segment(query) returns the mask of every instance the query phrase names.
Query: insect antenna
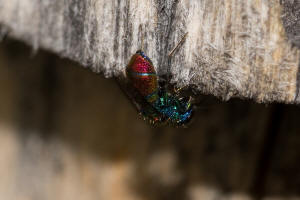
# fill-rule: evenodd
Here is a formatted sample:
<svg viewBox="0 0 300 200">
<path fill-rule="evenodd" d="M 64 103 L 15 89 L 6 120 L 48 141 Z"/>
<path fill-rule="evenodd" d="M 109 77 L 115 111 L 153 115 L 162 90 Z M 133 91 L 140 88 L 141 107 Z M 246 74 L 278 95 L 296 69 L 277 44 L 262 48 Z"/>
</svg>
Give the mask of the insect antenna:
<svg viewBox="0 0 300 200">
<path fill-rule="evenodd" d="M 169 83 L 171 79 L 171 74 L 169 73 L 170 69 L 168 67 L 167 72 L 167 73 L 163 75 L 160 75 L 159 83 L 160 87 L 160 88 L 164 88 L 168 90 L 168 88 L 167 88 Z M 186 32 L 181 39 L 171 51 L 169 52 L 167 62 L 168 62 L 168 66 L 172 65 L 171 64 L 171 58 L 176 51 L 181 45 L 185 40 L 188 34 L 188 32 Z"/>
<path fill-rule="evenodd" d="M 141 37 L 141 49 L 140 47 L 141 51 L 144 51 L 144 34 L 142 34 Z"/>
<path fill-rule="evenodd" d="M 172 56 L 174 53 L 178 48 L 185 40 L 188 34 L 188 33 L 187 31 L 179 42 L 170 52 L 168 56 L 171 57 L 172 57 Z"/>
</svg>

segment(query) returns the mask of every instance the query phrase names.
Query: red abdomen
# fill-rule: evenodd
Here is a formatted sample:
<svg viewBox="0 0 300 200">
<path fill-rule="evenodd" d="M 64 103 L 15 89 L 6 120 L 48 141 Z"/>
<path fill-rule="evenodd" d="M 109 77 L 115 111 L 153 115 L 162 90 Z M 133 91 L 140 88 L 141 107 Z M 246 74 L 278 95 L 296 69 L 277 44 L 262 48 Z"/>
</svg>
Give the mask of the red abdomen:
<svg viewBox="0 0 300 200">
<path fill-rule="evenodd" d="M 156 72 L 150 59 L 141 51 L 137 51 L 132 57 L 129 63 L 126 68 L 126 74 L 129 79 L 132 83 L 134 88 L 136 88 L 139 93 L 148 101 L 151 102 L 155 101 L 158 97 L 157 95 L 158 89 L 158 84 Z"/>
</svg>

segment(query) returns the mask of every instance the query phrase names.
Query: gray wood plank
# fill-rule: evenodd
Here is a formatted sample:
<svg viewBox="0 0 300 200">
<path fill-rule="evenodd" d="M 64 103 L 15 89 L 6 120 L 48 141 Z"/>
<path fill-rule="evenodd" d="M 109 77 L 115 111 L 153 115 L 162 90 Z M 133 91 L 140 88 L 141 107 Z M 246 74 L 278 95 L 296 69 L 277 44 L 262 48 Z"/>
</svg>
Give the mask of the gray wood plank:
<svg viewBox="0 0 300 200">
<path fill-rule="evenodd" d="M 156 67 L 159 75 L 172 75 L 171 82 L 176 84 L 180 87 L 186 85 L 195 87 L 199 93 L 212 94 L 225 100 L 234 97 L 251 98 L 258 102 L 278 102 L 295 103 L 299 102 L 298 89 L 299 48 L 292 48 L 292 43 L 299 46 L 299 13 L 296 8 L 300 5 L 299 1 L 286 1 L 271 0 L 267 1 L 237 0 L 220 1 L 216 0 L 189 1 L 185 0 L 155 1 L 140 1 L 70 0 L 63 1 L 57 0 L 0 0 L 0 23 L 2 27 L 10 36 L 24 41 L 32 46 L 35 50 L 42 48 L 50 50 L 63 57 L 67 57 L 97 72 L 103 73 L 106 77 L 123 76 L 124 68 L 134 52 L 141 48 L 149 55 Z M 190 32 L 184 44 L 169 61 L 168 54 L 185 32 Z"/>
</svg>

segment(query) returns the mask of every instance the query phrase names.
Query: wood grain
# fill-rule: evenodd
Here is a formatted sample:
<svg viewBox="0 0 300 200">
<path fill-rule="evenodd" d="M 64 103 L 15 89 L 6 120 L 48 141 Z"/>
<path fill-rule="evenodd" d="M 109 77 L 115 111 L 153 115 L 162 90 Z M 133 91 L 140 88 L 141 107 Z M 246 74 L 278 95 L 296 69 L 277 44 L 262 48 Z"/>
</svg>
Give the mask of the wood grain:
<svg viewBox="0 0 300 200">
<path fill-rule="evenodd" d="M 215 0 L 190 1 L 184 0 L 171 0 L 167 1 L 155 0 L 140 1 L 134 0 L 119 1 L 89 0 L 82 1 L 76 0 L 68 0 L 64 1 L 56 0 L 0 0 L 0 22 L 3 32 L 7 32 L 9 36 L 20 39 L 32 46 L 34 50 L 41 48 L 47 49 L 63 57 L 67 57 L 94 71 L 103 73 L 106 77 L 121 76 L 130 57 L 137 50 L 142 48 L 152 60 L 160 76 L 171 75 L 171 82 L 181 86 L 188 85 L 193 87 L 200 93 L 212 94 L 225 100 L 236 97 L 253 99 L 258 102 L 272 102 L 299 103 L 298 89 L 299 48 L 292 48 L 295 44 L 299 46 L 299 10 L 295 9 L 300 5 L 299 0 L 268 0 L 229 0 L 225 1 Z M 183 45 L 170 60 L 167 55 L 186 31 L 190 33 Z"/>
</svg>

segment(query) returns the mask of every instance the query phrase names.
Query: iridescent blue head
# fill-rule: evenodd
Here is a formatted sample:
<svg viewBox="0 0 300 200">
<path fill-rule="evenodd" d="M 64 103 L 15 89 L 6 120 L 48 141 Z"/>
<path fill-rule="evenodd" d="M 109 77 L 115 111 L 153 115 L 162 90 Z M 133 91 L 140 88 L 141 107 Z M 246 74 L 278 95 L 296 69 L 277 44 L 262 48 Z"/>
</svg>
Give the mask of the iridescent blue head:
<svg viewBox="0 0 300 200">
<path fill-rule="evenodd" d="M 173 94 L 167 91 L 161 90 L 159 95 L 159 99 L 154 103 L 153 102 L 153 107 L 157 109 L 164 117 L 165 118 L 160 121 L 166 121 L 166 122 L 171 124 L 177 126 L 183 125 L 189 122 L 192 116 L 193 112 L 192 106 L 190 102 L 190 98 L 183 97 L 179 97 L 177 93 Z"/>
</svg>

